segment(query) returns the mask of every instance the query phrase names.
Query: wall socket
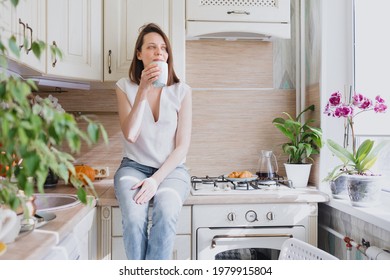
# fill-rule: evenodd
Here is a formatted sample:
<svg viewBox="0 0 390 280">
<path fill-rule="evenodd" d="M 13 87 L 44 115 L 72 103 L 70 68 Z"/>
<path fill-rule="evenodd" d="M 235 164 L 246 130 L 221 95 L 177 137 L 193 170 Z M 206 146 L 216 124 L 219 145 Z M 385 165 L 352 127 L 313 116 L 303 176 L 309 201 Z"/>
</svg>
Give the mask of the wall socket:
<svg viewBox="0 0 390 280">
<path fill-rule="evenodd" d="M 108 177 L 109 175 L 109 167 L 101 167 L 97 166 L 99 167 L 93 167 L 93 168 L 95 172 L 95 179 L 103 179 Z"/>
</svg>

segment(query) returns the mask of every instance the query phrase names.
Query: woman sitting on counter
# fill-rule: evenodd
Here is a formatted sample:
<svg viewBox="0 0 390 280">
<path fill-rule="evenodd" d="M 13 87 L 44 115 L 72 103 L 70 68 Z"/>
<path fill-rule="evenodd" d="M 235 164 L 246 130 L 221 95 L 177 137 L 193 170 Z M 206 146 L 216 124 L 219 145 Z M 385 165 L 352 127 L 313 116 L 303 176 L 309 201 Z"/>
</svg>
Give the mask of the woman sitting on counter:
<svg viewBox="0 0 390 280">
<path fill-rule="evenodd" d="M 183 203 L 190 193 L 190 176 L 184 164 L 190 143 L 192 124 L 192 94 L 189 86 L 178 79 L 173 68 L 173 57 L 170 43 L 165 33 L 156 24 L 152 23 L 142 27 L 136 43 L 133 58 L 129 72 L 129 77 L 123 78 L 118 81 L 116 91 L 120 124 L 123 135 L 123 159 L 114 177 L 115 193 L 118 200 L 122 215 L 124 245 L 128 259 L 170 259 L 173 249 L 176 232 L 176 225 Z M 160 68 L 156 62 L 166 62 L 168 71 L 166 85 L 162 87 L 156 82 L 163 73 L 164 68 Z M 148 232 L 148 212 L 149 206 L 153 206 L 151 220 L 153 224 Z"/>
</svg>

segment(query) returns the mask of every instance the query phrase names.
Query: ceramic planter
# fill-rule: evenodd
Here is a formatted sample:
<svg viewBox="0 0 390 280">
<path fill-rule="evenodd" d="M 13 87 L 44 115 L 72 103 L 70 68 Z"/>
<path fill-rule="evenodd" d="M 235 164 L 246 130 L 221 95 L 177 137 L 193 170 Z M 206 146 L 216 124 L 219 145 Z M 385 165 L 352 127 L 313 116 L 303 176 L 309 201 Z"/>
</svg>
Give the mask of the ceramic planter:
<svg viewBox="0 0 390 280">
<path fill-rule="evenodd" d="M 348 177 L 346 175 L 342 175 L 336 179 L 329 182 L 330 187 L 333 198 L 338 199 L 348 199 L 347 180 Z"/>
<path fill-rule="evenodd" d="M 292 164 L 284 163 L 288 180 L 292 180 L 293 187 L 298 188 L 307 187 L 310 173 L 312 164 L 311 163 L 297 164 Z"/>
<path fill-rule="evenodd" d="M 383 176 L 372 176 L 352 175 L 348 175 L 347 184 L 348 194 L 350 199 L 353 206 L 364 207 L 370 207 L 375 206 L 379 204 L 380 193 L 382 185 Z"/>
</svg>

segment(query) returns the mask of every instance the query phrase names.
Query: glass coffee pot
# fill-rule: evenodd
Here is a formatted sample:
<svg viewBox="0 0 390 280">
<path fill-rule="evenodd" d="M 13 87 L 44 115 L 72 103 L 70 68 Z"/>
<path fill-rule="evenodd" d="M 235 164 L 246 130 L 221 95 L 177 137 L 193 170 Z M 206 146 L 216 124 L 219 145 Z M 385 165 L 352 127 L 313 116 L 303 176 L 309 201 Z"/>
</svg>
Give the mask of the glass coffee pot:
<svg viewBox="0 0 390 280">
<path fill-rule="evenodd" d="M 260 159 L 259 157 L 258 166 L 258 170 L 256 173 L 260 179 L 272 179 L 276 177 L 277 176 L 278 168 L 276 157 L 273 153 L 272 151 L 262 150 L 261 149 Z"/>
</svg>

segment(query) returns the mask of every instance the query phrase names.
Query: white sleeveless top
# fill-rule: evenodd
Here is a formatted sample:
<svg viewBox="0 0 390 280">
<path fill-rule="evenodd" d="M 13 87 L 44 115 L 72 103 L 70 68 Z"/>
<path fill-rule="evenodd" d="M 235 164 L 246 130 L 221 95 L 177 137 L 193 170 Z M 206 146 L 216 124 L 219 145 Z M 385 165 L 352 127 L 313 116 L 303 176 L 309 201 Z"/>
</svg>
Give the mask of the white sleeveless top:
<svg viewBox="0 0 390 280">
<path fill-rule="evenodd" d="M 144 165 L 156 168 L 160 168 L 174 149 L 176 143 L 175 139 L 176 135 L 178 115 L 181 105 L 182 100 L 189 89 L 188 85 L 180 82 L 170 86 L 162 88 L 162 92 L 160 100 L 160 104 L 159 119 L 155 122 L 152 111 L 147 101 L 146 103 L 144 117 L 142 121 L 140 133 L 135 143 L 128 142 L 122 134 L 123 150 L 123 156 L 133 160 Z M 138 88 L 137 84 L 131 82 L 129 78 L 121 78 L 116 84 L 126 95 L 131 105 L 133 107 Z M 185 159 L 181 162 L 184 163 Z"/>
</svg>

